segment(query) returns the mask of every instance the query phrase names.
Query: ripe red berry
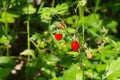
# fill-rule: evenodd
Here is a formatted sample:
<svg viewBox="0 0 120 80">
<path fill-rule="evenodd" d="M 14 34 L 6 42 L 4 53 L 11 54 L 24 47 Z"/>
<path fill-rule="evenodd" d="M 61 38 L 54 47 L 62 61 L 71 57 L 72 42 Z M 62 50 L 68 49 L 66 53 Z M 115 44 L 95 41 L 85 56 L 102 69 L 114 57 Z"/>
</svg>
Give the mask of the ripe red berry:
<svg viewBox="0 0 120 80">
<path fill-rule="evenodd" d="M 63 37 L 61 33 L 56 33 L 54 36 L 56 40 L 60 41 L 62 38 Z"/>
<path fill-rule="evenodd" d="M 63 23 L 61 23 L 59 27 L 59 29 L 61 29 L 65 27 L 65 24 Z"/>
<path fill-rule="evenodd" d="M 77 51 L 79 48 L 79 42 L 75 41 L 74 40 L 71 44 L 71 47 L 73 51 Z"/>
</svg>

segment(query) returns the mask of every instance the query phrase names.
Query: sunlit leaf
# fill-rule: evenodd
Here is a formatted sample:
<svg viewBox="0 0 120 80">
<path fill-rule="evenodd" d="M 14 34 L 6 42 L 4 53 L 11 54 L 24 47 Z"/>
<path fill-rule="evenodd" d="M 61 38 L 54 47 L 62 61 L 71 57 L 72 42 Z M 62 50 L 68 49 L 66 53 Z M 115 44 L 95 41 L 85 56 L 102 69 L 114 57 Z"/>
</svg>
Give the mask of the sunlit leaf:
<svg viewBox="0 0 120 80">
<path fill-rule="evenodd" d="M 32 56 L 35 60 L 34 50 L 28 49 L 24 50 L 24 51 L 19 54 L 21 55 L 28 56 Z"/>
<path fill-rule="evenodd" d="M 14 60 L 10 57 L 4 56 L 0 56 L 0 66 L 6 67 L 11 68 L 9 67 L 13 68 L 15 66 L 16 62 L 15 60 Z"/>
<path fill-rule="evenodd" d="M 79 66 L 75 65 L 72 65 L 69 69 L 64 72 L 63 77 L 64 75 L 64 80 L 83 80 L 83 75 L 82 71 Z"/>
<path fill-rule="evenodd" d="M 23 6 L 22 12 L 23 10 L 23 14 L 34 14 L 36 12 L 36 8 L 33 7 L 33 5 L 29 5 L 31 4 L 27 5 L 24 7 Z"/>
<path fill-rule="evenodd" d="M 111 61 L 110 65 L 108 65 L 106 69 L 108 71 L 103 75 L 103 79 L 109 78 L 113 78 L 116 77 L 114 78 L 120 77 L 120 75 L 117 73 L 120 73 L 120 63 L 119 65 L 120 61 L 120 58 L 119 58 L 116 60 Z M 113 77 L 113 75 L 114 75 L 114 76 Z"/>
</svg>

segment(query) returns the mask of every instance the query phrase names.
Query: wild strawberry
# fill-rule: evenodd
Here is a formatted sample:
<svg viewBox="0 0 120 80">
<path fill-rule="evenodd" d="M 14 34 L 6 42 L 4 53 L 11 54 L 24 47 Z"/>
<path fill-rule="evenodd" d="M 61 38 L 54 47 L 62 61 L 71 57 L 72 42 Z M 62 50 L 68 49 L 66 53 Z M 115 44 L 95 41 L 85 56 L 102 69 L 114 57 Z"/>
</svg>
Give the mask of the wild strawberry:
<svg viewBox="0 0 120 80">
<path fill-rule="evenodd" d="M 73 51 L 78 51 L 79 47 L 79 42 L 78 41 L 74 41 L 71 43 L 71 47 Z"/>
<path fill-rule="evenodd" d="M 63 37 L 61 33 L 56 33 L 54 36 L 56 40 L 60 41 L 62 38 Z"/>
</svg>

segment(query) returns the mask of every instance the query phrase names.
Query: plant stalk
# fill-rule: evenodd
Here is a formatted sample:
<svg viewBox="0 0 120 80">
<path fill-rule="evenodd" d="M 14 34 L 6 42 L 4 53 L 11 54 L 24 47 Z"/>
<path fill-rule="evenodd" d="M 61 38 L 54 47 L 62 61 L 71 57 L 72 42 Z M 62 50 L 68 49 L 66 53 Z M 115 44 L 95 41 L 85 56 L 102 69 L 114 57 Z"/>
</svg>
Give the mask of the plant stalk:
<svg viewBox="0 0 120 80">
<path fill-rule="evenodd" d="M 100 1 L 101 0 L 97 0 L 96 3 L 94 11 L 95 14 L 97 12 Z"/>
<path fill-rule="evenodd" d="M 27 48 L 30 49 L 30 17 L 28 17 L 27 22 Z"/>
</svg>

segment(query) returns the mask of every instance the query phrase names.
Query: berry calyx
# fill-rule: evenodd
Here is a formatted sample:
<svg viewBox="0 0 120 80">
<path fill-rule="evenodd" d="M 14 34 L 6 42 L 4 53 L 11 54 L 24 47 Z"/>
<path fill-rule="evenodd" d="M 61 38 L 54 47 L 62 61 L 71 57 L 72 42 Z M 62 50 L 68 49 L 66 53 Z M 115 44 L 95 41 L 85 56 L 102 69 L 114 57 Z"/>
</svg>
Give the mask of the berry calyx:
<svg viewBox="0 0 120 80">
<path fill-rule="evenodd" d="M 61 33 L 56 33 L 54 36 L 56 40 L 60 41 L 62 38 L 63 37 Z"/>
<path fill-rule="evenodd" d="M 74 41 L 71 43 L 71 47 L 73 51 L 78 51 L 79 47 L 79 42 L 78 41 Z"/>
<path fill-rule="evenodd" d="M 64 22 L 63 24 L 62 22 L 59 27 L 59 29 L 63 29 L 65 26 Z"/>
<path fill-rule="evenodd" d="M 92 53 L 87 53 L 87 57 L 88 59 L 92 59 L 93 56 Z"/>
</svg>

